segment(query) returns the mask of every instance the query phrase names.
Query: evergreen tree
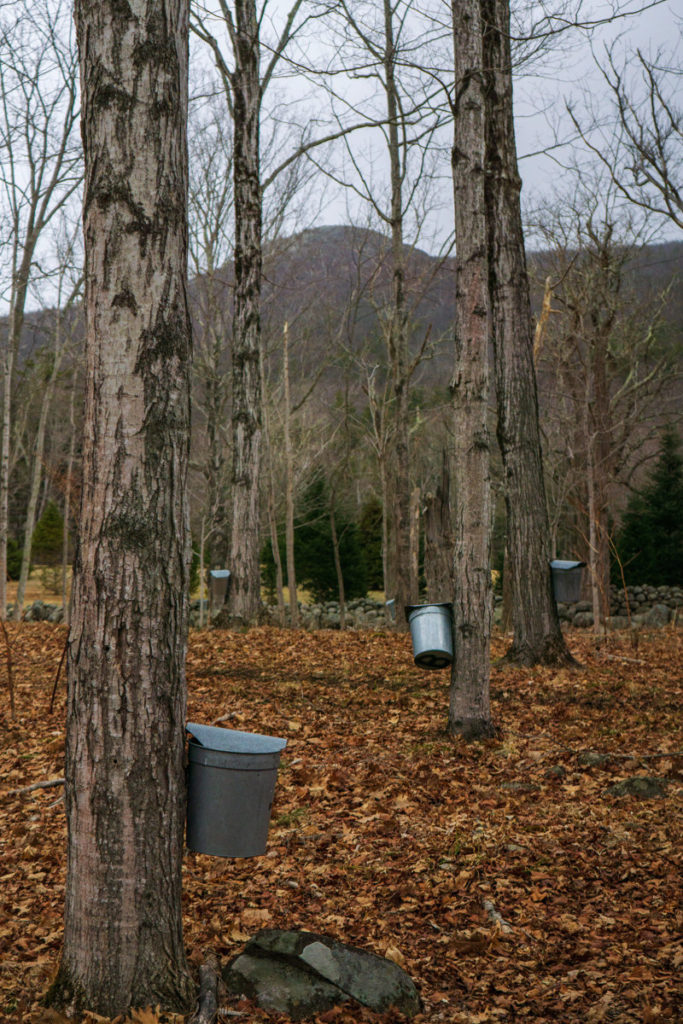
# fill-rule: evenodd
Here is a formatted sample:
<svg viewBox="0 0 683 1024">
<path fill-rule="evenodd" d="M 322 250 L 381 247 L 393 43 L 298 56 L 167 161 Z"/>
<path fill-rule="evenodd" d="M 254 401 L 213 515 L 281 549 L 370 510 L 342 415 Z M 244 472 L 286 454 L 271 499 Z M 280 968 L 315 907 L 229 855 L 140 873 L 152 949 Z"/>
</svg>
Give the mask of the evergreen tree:
<svg viewBox="0 0 683 1024">
<path fill-rule="evenodd" d="M 382 555 L 382 506 L 378 499 L 374 497 L 368 500 L 362 508 L 358 527 L 359 539 L 364 561 L 367 581 L 367 586 L 372 590 L 382 590 L 384 586 Z"/>
<path fill-rule="evenodd" d="M 304 492 L 295 520 L 295 556 L 297 579 L 300 585 L 309 590 L 316 601 L 334 600 L 339 597 L 330 520 L 330 496 L 326 481 L 318 476 Z M 363 596 L 367 593 L 366 570 L 358 525 L 337 505 L 335 509 L 335 521 L 346 599 Z M 269 540 L 263 547 L 261 554 L 263 584 L 271 600 L 274 596 L 274 563 L 271 544 Z M 280 556 L 284 561 L 284 534 L 279 533 Z"/>
<path fill-rule="evenodd" d="M 32 541 L 33 560 L 38 564 L 56 565 L 60 560 L 62 555 L 63 533 L 63 519 L 59 510 L 54 502 L 49 501 L 46 505 L 45 509 L 34 530 Z"/>
<path fill-rule="evenodd" d="M 645 487 L 631 496 L 624 514 L 616 545 L 628 585 L 649 584 L 654 586 L 683 584 L 683 456 L 680 450 L 680 440 L 673 428 L 668 428 L 663 435 L 659 456 Z M 621 579 L 619 567 L 615 565 L 615 583 Z"/>
<path fill-rule="evenodd" d="M 295 555 L 298 580 L 311 591 L 317 601 L 332 600 L 338 596 L 338 590 L 329 513 L 330 502 L 328 489 L 325 480 L 319 476 L 306 489 L 295 523 Z M 346 599 L 363 596 L 367 590 L 365 568 L 359 539 L 358 526 L 338 507 L 334 510 Z"/>
<path fill-rule="evenodd" d="M 20 569 L 21 569 L 22 551 L 20 546 L 17 541 L 10 537 L 7 538 L 7 579 L 15 581 L 19 579 Z"/>
</svg>

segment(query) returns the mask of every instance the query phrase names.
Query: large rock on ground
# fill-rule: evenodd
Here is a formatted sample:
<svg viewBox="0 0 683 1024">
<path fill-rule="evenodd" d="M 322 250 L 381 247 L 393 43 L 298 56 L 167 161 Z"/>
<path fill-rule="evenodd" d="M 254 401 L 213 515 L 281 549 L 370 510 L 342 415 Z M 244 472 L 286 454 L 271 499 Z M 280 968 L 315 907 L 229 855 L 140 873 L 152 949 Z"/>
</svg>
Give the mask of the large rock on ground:
<svg viewBox="0 0 683 1024">
<path fill-rule="evenodd" d="M 653 799 L 662 798 L 667 795 L 667 779 L 649 776 L 639 776 L 630 778 L 614 784 L 607 789 L 608 794 L 617 797 L 630 795 L 642 799 Z"/>
<path fill-rule="evenodd" d="M 328 936 L 299 931 L 264 930 L 249 941 L 242 953 L 232 960 L 223 971 L 223 979 L 230 992 L 252 998 L 265 1009 L 285 1013 L 295 1020 L 301 1020 L 350 1000 L 381 1012 L 394 1008 L 408 1017 L 415 1015 L 421 1007 L 419 995 L 410 977 L 396 964 L 373 954 L 344 944 Z"/>
</svg>

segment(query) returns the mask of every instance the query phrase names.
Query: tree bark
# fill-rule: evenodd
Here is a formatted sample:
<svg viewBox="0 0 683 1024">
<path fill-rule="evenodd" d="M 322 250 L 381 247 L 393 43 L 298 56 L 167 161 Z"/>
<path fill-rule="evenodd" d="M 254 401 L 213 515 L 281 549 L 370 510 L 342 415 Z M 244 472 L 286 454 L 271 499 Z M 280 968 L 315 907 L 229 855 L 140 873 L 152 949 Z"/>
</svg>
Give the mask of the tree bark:
<svg viewBox="0 0 683 1024">
<path fill-rule="evenodd" d="M 521 180 L 518 173 L 513 119 L 509 0 L 482 0 L 487 112 L 486 194 L 490 291 L 492 304 L 495 372 L 498 414 L 498 439 L 503 459 L 506 493 L 508 551 L 513 592 L 513 642 L 505 657 L 510 662 L 521 664 L 567 664 L 573 660 L 566 646 L 558 618 L 549 569 L 550 537 L 542 463 L 529 291 L 520 208 Z"/>
<path fill-rule="evenodd" d="M 389 454 L 392 499 L 390 517 L 391 555 L 394 563 L 392 575 L 395 582 L 396 612 L 396 627 L 407 629 L 405 606 L 417 600 L 417 575 L 411 572 L 410 523 L 410 457 L 408 417 L 409 385 L 407 339 L 407 316 L 405 294 L 405 260 L 403 234 L 403 178 L 399 134 L 400 116 L 398 90 L 395 78 L 396 68 L 396 55 L 394 37 L 394 12 L 391 0 L 384 0 L 384 87 L 386 96 L 388 127 L 388 150 L 390 166 L 391 206 L 390 218 L 391 244 L 392 296 L 386 329 L 393 388 L 393 426 Z"/>
<path fill-rule="evenodd" d="M 70 623 L 70 607 L 68 574 L 69 560 L 69 528 L 71 513 L 72 478 L 75 453 L 75 445 L 76 439 L 74 413 L 75 391 L 75 383 L 73 379 L 71 383 L 69 402 L 69 421 L 70 431 L 69 446 L 65 479 L 62 554 L 62 592 L 63 622 L 68 627 Z"/>
<path fill-rule="evenodd" d="M 68 835 L 64 945 L 61 966 L 46 1001 L 75 1011 L 85 1007 L 110 1018 L 133 1006 L 157 1005 L 178 1011 L 190 1007 L 193 991 L 182 944 L 181 873 L 185 800 L 184 772 L 185 668 L 190 552 L 186 482 L 188 455 L 191 330 L 187 304 L 186 146 L 188 5 L 185 0 L 139 0 L 133 7 L 110 0 L 77 0 L 75 10 L 81 65 L 86 180 L 84 197 L 86 352 L 87 371 L 83 481 L 78 555 L 75 561 L 73 611 L 68 646 L 68 694 L 65 789 Z"/>
<path fill-rule="evenodd" d="M 450 478 L 447 455 L 444 450 L 441 479 L 433 496 L 428 494 L 424 516 L 424 535 L 425 539 L 424 560 L 424 568 L 428 601 L 434 604 L 452 600 L 455 585 L 453 559 L 454 543 L 450 491 Z"/>
<path fill-rule="evenodd" d="M 234 252 L 235 284 L 233 331 L 233 485 L 231 560 L 232 582 L 230 608 L 231 614 L 246 622 L 256 621 L 260 608 L 260 520 L 259 497 L 262 422 L 260 364 L 260 301 L 262 262 L 262 213 L 259 156 L 259 130 L 261 95 L 259 71 L 259 27 L 254 0 L 236 0 L 233 43 L 235 66 L 231 76 L 234 125 L 234 164 L 235 248 Z"/>
<path fill-rule="evenodd" d="M 455 132 L 452 160 L 455 206 L 456 275 L 455 370 L 451 387 L 454 412 L 455 531 L 454 569 L 455 589 L 453 602 L 454 652 L 451 679 L 448 731 L 470 739 L 493 734 L 489 696 L 490 668 L 490 637 L 492 620 L 490 447 L 487 420 L 489 392 L 489 350 L 491 327 L 488 284 L 485 191 L 485 103 L 482 58 L 482 20 L 479 0 L 460 0 L 452 5 L 455 67 Z"/>
</svg>

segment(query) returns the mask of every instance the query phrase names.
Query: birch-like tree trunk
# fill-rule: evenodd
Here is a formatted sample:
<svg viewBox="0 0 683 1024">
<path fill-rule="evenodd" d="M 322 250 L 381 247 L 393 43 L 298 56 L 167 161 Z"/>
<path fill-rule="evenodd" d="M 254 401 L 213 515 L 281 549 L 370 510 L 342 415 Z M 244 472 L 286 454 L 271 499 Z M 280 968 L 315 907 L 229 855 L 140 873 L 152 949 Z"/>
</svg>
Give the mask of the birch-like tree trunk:
<svg viewBox="0 0 683 1024">
<path fill-rule="evenodd" d="M 187 161 L 185 135 L 187 108 L 188 8 L 186 0 L 137 0 L 134 6 L 110 0 L 77 0 L 75 10 L 80 50 L 86 178 L 84 204 L 86 271 L 86 396 L 83 479 L 78 556 L 75 564 L 72 620 L 68 644 L 68 693 L 65 791 L 68 833 L 64 955 L 47 1000 L 71 1010 L 86 1007 L 108 1018 L 127 1012 L 132 1005 L 186 1010 L 194 992 L 184 955 L 181 912 L 181 870 L 185 800 L 184 770 L 185 668 L 190 551 L 186 482 L 188 456 L 191 331 L 187 305 Z"/>
<path fill-rule="evenodd" d="M 261 99 L 261 85 L 259 71 L 259 24 L 254 0 L 235 0 L 233 46 L 235 65 L 231 76 L 233 103 L 234 135 L 233 164 L 235 224 L 235 281 L 233 331 L 233 451 L 231 548 L 230 567 L 232 572 L 230 606 L 231 614 L 246 622 L 255 621 L 260 610 L 260 519 L 259 498 L 262 422 L 260 364 L 260 302 L 262 263 L 262 215 L 259 152 L 259 130 Z"/>
<path fill-rule="evenodd" d="M 299 628 L 299 615 L 295 555 L 294 518 L 294 483 L 293 456 L 291 436 L 291 404 L 290 381 L 289 340 L 288 324 L 285 322 L 283 332 L 283 378 L 284 398 L 283 421 L 285 468 L 285 538 L 287 581 L 289 593 L 289 604 L 290 624 L 292 628 Z"/>
<path fill-rule="evenodd" d="M 20 622 L 22 613 L 24 600 L 30 570 L 33 533 L 35 528 L 38 499 L 43 476 L 43 468 L 46 426 L 58 373 L 63 353 L 59 338 L 61 332 L 60 313 L 58 312 L 55 326 L 56 338 L 51 373 L 44 387 L 35 439 L 28 500 L 25 516 L 22 558 L 13 615 L 13 621 Z"/>
<path fill-rule="evenodd" d="M 449 732 L 470 739 L 493 734 L 489 696 L 490 664 L 489 650 L 492 619 L 490 447 L 488 426 L 490 318 L 485 193 L 485 108 L 480 0 L 461 0 L 452 6 L 455 68 L 454 144 L 452 154 L 455 205 L 456 275 L 455 368 L 452 386 L 454 417 L 455 538 L 454 563 L 455 592 L 453 597 L 454 659 L 452 667 L 448 725 Z"/>
<path fill-rule="evenodd" d="M 329 509 L 330 527 L 333 550 L 333 554 L 337 584 L 340 613 L 340 630 L 346 629 L 346 602 L 344 581 L 340 553 L 339 539 L 336 527 L 335 512 L 336 494 L 333 488 L 330 493 L 329 504 Z"/>
<path fill-rule="evenodd" d="M 520 206 L 521 179 L 518 172 L 513 117 L 509 0 L 482 0 L 487 116 L 486 193 L 489 273 L 493 320 L 494 354 L 498 417 L 498 438 L 503 460 L 506 494 L 508 551 L 513 593 L 513 642 L 505 659 L 519 664 L 565 664 L 572 661 L 560 627 L 549 568 L 551 549 L 541 450 L 529 291 Z"/>
<path fill-rule="evenodd" d="M 280 553 L 276 511 L 275 481 L 274 476 L 272 434 L 266 396 L 266 377 L 263 364 L 263 349 L 261 349 L 261 374 L 263 418 L 265 447 L 264 452 L 264 460 L 267 483 L 267 512 L 272 554 L 275 566 L 277 610 L 278 623 L 282 628 L 285 624 L 285 610 L 283 569 Z"/>
</svg>

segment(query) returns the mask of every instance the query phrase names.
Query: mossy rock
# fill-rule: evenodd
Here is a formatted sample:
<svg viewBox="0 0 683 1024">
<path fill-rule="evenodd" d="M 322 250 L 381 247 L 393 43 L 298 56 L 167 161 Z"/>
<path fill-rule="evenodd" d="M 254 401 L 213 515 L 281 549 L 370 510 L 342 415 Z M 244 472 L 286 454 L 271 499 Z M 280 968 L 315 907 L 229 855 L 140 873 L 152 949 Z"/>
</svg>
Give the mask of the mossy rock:
<svg viewBox="0 0 683 1024">
<path fill-rule="evenodd" d="M 648 776 L 640 776 L 630 778 L 614 784 L 607 789 L 608 794 L 615 797 L 632 796 L 642 799 L 656 799 L 665 797 L 668 783 L 666 779 Z"/>
<path fill-rule="evenodd" d="M 408 975 L 395 963 L 369 952 L 346 945 L 331 937 L 302 931 L 263 930 L 256 935 L 223 971 L 223 979 L 230 992 L 252 998 L 265 1009 L 287 1014 L 292 1020 L 303 1020 L 352 1000 L 378 1012 L 395 1010 L 410 1018 L 421 1010 L 421 1002 L 416 987 Z"/>
</svg>

